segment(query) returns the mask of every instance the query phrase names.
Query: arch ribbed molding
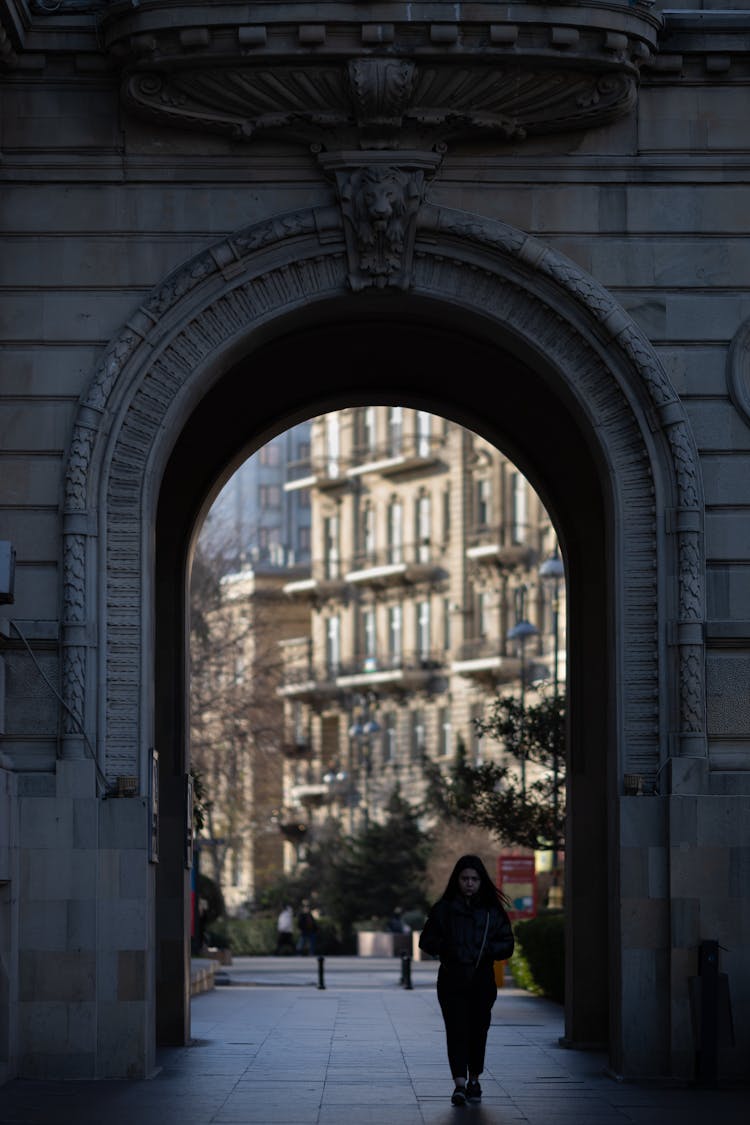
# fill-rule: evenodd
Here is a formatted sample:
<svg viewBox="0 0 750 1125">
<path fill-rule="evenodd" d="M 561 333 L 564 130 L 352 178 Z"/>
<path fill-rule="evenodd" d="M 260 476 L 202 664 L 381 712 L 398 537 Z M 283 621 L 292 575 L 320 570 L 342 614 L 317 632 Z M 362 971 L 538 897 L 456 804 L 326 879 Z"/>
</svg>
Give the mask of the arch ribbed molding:
<svg viewBox="0 0 750 1125">
<path fill-rule="evenodd" d="M 705 756 L 703 505 L 698 457 L 684 410 L 646 337 L 605 289 L 562 255 L 508 224 L 424 203 L 419 210 L 410 276 L 412 293 L 480 314 L 507 332 L 526 339 L 567 385 L 598 438 L 610 468 L 616 507 L 618 682 L 622 770 L 655 777 L 666 753 Z M 318 208 L 282 215 L 238 231 L 193 258 L 156 287 L 105 352 L 80 403 L 67 465 L 64 514 L 63 683 L 66 712 L 66 754 L 83 755 L 85 728 L 108 777 L 137 773 L 149 723 L 144 685 L 152 674 L 142 640 L 151 599 L 144 531 L 155 519 L 143 501 L 147 474 L 177 423 L 176 402 L 199 398 L 199 385 L 213 357 L 296 309 L 351 292 L 344 227 L 338 208 Z M 661 505 L 669 508 L 666 528 L 657 525 L 657 487 Z M 659 707 L 666 699 L 669 716 L 660 726 Z"/>
</svg>

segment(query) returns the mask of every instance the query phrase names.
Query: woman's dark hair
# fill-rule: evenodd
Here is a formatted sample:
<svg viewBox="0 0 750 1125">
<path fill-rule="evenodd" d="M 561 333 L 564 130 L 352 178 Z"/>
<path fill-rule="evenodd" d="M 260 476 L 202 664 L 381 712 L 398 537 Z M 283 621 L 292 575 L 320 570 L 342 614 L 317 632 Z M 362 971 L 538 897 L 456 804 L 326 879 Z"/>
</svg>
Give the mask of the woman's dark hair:
<svg viewBox="0 0 750 1125">
<path fill-rule="evenodd" d="M 506 910 L 510 904 L 510 900 L 495 885 L 489 875 L 481 858 L 472 854 L 467 854 L 460 857 L 456 862 L 442 896 L 446 900 L 451 900 L 461 893 L 458 880 L 460 873 L 467 868 L 473 868 L 480 877 L 480 886 L 477 894 L 480 904 L 486 907 L 499 906 Z"/>
</svg>

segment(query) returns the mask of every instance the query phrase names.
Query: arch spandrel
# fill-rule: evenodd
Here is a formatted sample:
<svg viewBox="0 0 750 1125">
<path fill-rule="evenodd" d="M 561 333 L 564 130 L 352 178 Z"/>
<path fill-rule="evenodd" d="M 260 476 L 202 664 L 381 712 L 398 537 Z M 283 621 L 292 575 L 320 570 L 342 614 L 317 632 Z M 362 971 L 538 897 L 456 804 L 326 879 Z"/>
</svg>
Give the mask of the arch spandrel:
<svg viewBox="0 0 750 1125">
<path fill-rule="evenodd" d="M 623 770 L 655 776 L 660 767 L 659 683 L 663 699 L 672 693 L 670 731 L 674 753 L 705 754 L 703 623 L 702 496 L 698 459 L 685 413 L 647 338 L 606 290 L 577 266 L 539 240 L 498 221 L 424 203 L 410 215 L 416 229 L 397 271 L 398 288 L 376 281 L 355 257 L 362 252 L 341 210 L 334 207 L 294 212 L 245 228 L 196 255 L 152 291 L 102 357 L 80 406 L 71 444 L 65 489 L 64 681 L 70 753 L 75 753 L 79 723 L 93 734 L 97 674 L 107 683 L 99 739 L 108 776 L 135 772 L 143 724 L 143 682 L 149 677 L 141 640 L 151 591 L 142 527 L 154 518 L 145 481 L 165 461 L 188 404 L 195 404 L 241 346 L 251 347 L 260 329 L 283 332 L 292 315 L 315 304 L 362 300 L 352 288 L 381 287 L 381 312 L 406 287 L 410 296 L 476 315 L 500 337 L 517 339 L 552 372 L 578 407 L 607 464 L 613 493 L 618 580 L 615 595 L 623 695 L 619 704 Z M 95 644 L 89 635 L 97 604 L 104 607 Z M 676 654 L 665 659 L 659 638 L 668 636 Z M 656 521 L 660 504 L 671 512 L 666 529 Z M 664 586 L 669 586 L 669 612 L 660 606 Z"/>
</svg>

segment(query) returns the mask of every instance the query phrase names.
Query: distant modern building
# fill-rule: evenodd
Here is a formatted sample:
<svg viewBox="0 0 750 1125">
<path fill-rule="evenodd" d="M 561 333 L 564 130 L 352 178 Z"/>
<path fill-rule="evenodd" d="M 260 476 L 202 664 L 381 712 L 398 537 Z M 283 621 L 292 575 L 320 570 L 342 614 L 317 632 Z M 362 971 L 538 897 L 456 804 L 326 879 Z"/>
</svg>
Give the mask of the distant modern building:
<svg viewBox="0 0 750 1125">
<path fill-rule="evenodd" d="M 265 444 L 239 467 L 221 491 L 210 509 L 202 534 L 224 548 L 227 560 L 235 571 L 260 564 L 282 567 L 308 563 L 310 556 L 310 520 L 309 497 L 305 492 L 287 492 L 284 487 L 290 467 L 310 458 L 310 423 L 303 421 Z"/>
<path fill-rule="evenodd" d="M 394 406 L 352 408 L 317 418 L 312 422 L 311 460 L 285 488 L 311 496 L 313 558 L 310 575 L 284 586 L 289 598 L 309 608 L 309 631 L 284 643 L 285 752 L 287 760 L 283 830 L 289 841 L 287 865 L 294 864 L 301 847 L 330 816 L 350 830 L 382 817 L 395 786 L 414 805 L 425 797 L 424 755 L 448 767 L 461 740 L 472 762 L 484 754 L 472 720 L 483 716 L 498 691 L 518 694 L 545 680 L 552 689 L 565 678 L 564 580 L 551 519 L 523 475 L 491 443 L 453 423 L 423 411 Z M 554 591 L 539 573 L 541 565 L 556 559 Z"/>
</svg>

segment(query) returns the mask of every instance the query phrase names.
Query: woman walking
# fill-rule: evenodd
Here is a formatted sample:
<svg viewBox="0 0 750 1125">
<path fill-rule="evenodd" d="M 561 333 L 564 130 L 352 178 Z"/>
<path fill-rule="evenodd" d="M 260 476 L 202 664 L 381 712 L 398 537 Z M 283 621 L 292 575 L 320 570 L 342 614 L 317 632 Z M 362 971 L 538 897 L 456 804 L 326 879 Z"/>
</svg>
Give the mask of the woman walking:
<svg viewBox="0 0 750 1125">
<path fill-rule="evenodd" d="M 456 863 L 442 897 L 433 907 L 422 932 L 419 944 L 424 951 L 441 959 L 437 982 L 437 993 L 445 1025 L 448 1057 L 455 1086 L 451 1100 L 454 1106 L 481 1102 L 480 1076 L 484 1067 L 485 1048 L 492 1010 L 497 994 L 493 962 L 508 959 L 513 952 L 514 940 L 502 895 L 493 884 L 481 859 L 475 855 L 464 855 Z"/>
</svg>

